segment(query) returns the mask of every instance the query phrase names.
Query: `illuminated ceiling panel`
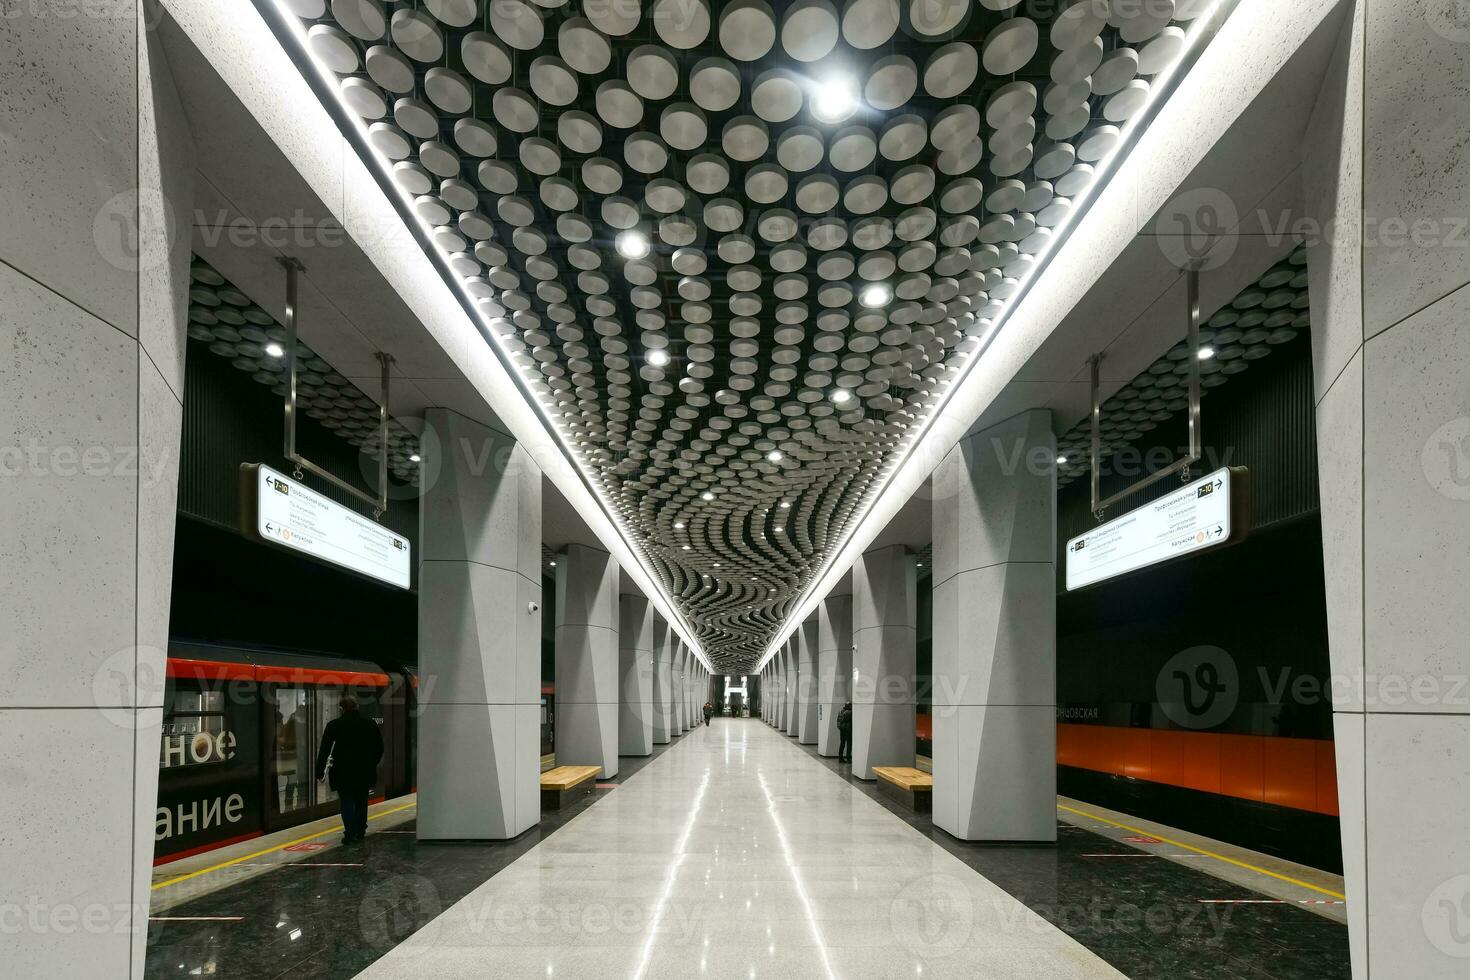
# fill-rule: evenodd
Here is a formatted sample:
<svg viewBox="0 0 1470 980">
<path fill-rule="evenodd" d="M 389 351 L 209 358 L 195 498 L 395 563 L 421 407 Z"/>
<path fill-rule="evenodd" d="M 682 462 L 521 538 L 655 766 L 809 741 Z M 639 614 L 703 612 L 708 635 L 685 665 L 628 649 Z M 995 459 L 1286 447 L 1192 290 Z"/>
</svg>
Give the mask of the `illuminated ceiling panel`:
<svg viewBox="0 0 1470 980">
<path fill-rule="evenodd" d="M 438 250 L 640 556 L 687 618 L 716 670 L 750 670 L 796 599 L 836 551 L 899 458 L 1049 251 L 1180 57 L 1212 0 L 1097 0 L 1020 5 L 1017 0 L 795 0 L 791 2 L 442 0 L 400 5 L 371 0 L 259 0 L 284 10 Z"/>
</svg>

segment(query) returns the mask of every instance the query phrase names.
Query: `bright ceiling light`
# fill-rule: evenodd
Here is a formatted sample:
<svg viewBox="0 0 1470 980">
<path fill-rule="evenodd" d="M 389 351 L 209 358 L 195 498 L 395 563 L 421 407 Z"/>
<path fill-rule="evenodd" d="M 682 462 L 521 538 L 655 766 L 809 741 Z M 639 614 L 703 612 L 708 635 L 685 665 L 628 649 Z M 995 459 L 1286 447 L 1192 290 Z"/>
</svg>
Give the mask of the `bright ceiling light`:
<svg viewBox="0 0 1470 980">
<path fill-rule="evenodd" d="M 421 462 L 422 457 L 419 453 L 414 453 L 409 456 L 410 461 L 416 463 Z"/>
<path fill-rule="evenodd" d="M 705 501 L 713 501 L 715 498 L 714 492 L 706 491 L 701 494 L 701 499 Z"/>
<path fill-rule="evenodd" d="M 791 507 L 791 503 L 788 501 L 782 501 L 779 506 L 783 509 L 788 509 Z"/>
<path fill-rule="evenodd" d="M 656 367 L 662 367 L 666 365 L 670 362 L 670 356 L 666 350 L 660 349 L 653 349 L 648 352 L 646 359 L 649 364 Z"/>
<path fill-rule="evenodd" d="M 1209 360 L 1215 356 L 1215 351 L 1213 347 L 1208 346 L 1200 347 L 1197 355 L 1199 360 Z"/>
<path fill-rule="evenodd" d="M 1057 465 L 1066 465 L 1068 461 L 1068 457 L 1064 456 L 1058 456 L 1056 460 Z"/>
<path fill-rule="evenodd" d="M 882 306 L 889 302 L 892 295 L 888 287 L 883 284 L 874 284 L 865 288 L 860 295 L 860 301 L 864 307 L 874 308 Z"/>
<path fill-rule="evenodd" d="M 844 405 L 849 403 L 853 399 L 853 394 L 849 389 L 843 388 L 837 388 L 832 393 L 830 397 L 832 402 L 838 405 Z"/>
<path fill-rule="evenodd" d="M 620 233 L 616 239 L 616 248 L 620 254 L 629 259 L 640 259 L 646 257 L 651 249 L 651 244 L 648 238 L 644 233 L 634 230 L 628 230 Z"/>
<path fill-rule="evenodd" d="M 767 454 L 767 460 L 773 463 L 780 462 L 785 456 L 778 450 L 773 450 Z"/>
<path fill-rule="evenodd" d="M 263 349 L 266 354 L 273 358 L 279 358 L 283 356 L 285 352 L 283 347 L 279 343 L 271 342 L 265 345 Z"/>
<path fill-rule="evenodd" d="M 682 522 L 675 522 L 673 526 L 676 529 L 683 529 L 686 527 L 685 523 L 681 521 Z"/>
<path fill-rule="evenodd" d="M 687 551 L 691 550 L 691 546 L 686 544 L 682 546 L 681 550 L 686 551 Z"/>
<path fill-rule="evenodd" d="M 850 77 L 840 75 L 827 78 L 816 85 L 812 100 L 812 108 L 815 115 L 820 119 L 827 122 L 835 122 L 846 118 L 856 110 L 858 105 L 858 95 L 856 85 Z"/>
</svg>

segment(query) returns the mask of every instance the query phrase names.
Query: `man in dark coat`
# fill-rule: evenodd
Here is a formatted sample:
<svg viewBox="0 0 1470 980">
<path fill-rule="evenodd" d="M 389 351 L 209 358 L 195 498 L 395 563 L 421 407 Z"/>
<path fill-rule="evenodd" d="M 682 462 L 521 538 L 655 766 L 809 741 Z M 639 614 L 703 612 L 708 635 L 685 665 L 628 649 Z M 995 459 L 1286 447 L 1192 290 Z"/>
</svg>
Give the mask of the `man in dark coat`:
<svg viewBox="0 0 1470 980">
<path fill-rule="evenodd" d="M 362 715 L 357 700 L 349 696 L 341 699 L 341 714 L 325 726 L 317 762 L 317 780 L 327 778 L 332 789 L 338 794 L 344 830 L 343 844 L 363 841 L 366 832 L 368 800 L 384 750 L 381 734 L 375 721 Z"/>
<path fill-rule="evenodd" d="M 851 741 L 852 731 L 852 707 L 851 702 L 846 702 L 837 715 L 836 722 L 839 738 L 839 747 L 838 758 L 839 762 L 852 763 L 852 745 Z"/>
</svg>

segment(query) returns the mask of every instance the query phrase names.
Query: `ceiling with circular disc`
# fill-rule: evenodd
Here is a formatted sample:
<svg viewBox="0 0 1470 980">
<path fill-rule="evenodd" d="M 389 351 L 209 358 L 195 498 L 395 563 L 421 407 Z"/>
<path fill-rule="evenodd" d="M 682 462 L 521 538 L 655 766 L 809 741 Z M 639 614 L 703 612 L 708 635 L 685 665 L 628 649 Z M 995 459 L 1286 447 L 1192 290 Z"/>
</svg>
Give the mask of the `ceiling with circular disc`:
<svg viewBox="0 0 1470 980">
<path fill-rule="evenodd" d="M 1211 9 L 1212 0 L 1079 0 L 1038 5 L 1011 0 L 585 0 L 277 0 L 301 20 L 309 53 L 336 76 L 342 102 L 361 118 L 368 139 L 547 413 L 641 556 L 687 619 L 716 670 L 750 669 L 802 592 L 824 566 L 1038 262 L 1151 98 L 1152 86 L 1185 52 L 1190 26 Z"/>
</svg>

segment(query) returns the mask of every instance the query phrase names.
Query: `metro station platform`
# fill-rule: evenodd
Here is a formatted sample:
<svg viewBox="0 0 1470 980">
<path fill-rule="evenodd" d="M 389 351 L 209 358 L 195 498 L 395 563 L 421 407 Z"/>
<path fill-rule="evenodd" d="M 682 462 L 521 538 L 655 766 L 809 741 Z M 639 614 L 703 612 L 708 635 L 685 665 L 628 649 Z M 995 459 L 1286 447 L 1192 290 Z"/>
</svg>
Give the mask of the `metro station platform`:
<svg viewBox="0 0 1470 980">
<path fill-rule="evenodd" d="M 1330 876 L 1290 883 L 1282 866 L 1150 825 L 1133 835 L 1126 817 L 1063 800 L 1057 846 L 996 847 L 956 841 L 848 774 L 845 768 L 752 719 L 716 719 L 642 759 L 623 758 L 621 774 L 574 807 L 546 815 L 539 827 L 508 843 L 419 844 L 401 815 L 390 818 L 359 847 L 338 847 L 333 833 L 315 838 L 332 846 L 176 905 L 160 896 L 149 930 L 148 976 L 276 978 L 571 977 L 689 978 L 1104 977 L 1318 978 L 1348 976 L 1347 931 L 1333 916 L 1332 900 Z"/>
</svg>

